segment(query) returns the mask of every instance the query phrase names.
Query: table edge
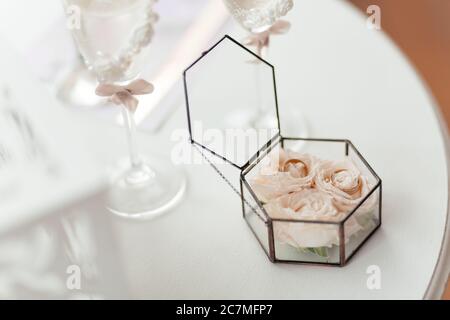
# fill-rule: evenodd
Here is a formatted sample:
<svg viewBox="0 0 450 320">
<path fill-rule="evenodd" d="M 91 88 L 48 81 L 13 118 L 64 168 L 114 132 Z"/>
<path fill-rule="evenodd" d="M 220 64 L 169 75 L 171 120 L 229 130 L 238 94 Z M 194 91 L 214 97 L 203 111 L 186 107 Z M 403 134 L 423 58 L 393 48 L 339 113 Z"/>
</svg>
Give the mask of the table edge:
<svg viewBox="0 0 450 320">
<path fill-rule="evenodd" d="M 447 209 L 446 220 L 438 259 L 432 274 L 430 281 L 424 294 L 423 299 L 428 300 L 437 300 L 441 299 L 446 287 L 450 273 L 450 200 L 448 192 L 447 195 Z M 441 112 L 435 99 L 427 85 L 422 81 L 423 86 L 428 90 L 434 115 L 437 119 L 440 132 L 444 145 L 447 174 L 447 186 L 450 187 L 450 161 L 449 163 L 450 155 L 450 148 L 448 131 L 446 122 L 443 117 Z"/>
</svg>

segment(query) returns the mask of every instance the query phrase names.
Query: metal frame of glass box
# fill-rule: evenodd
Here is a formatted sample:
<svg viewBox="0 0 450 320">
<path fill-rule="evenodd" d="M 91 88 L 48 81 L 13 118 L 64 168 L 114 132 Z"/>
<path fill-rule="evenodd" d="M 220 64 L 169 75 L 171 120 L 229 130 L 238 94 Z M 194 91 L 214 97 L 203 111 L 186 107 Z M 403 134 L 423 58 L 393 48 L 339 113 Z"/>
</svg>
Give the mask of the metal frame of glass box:
<svg viewBox="0 0 450 320">
<path fill-rule="evenodd" d="M 335 266 L 344 266 L 362 246 L 381 226 L 382 198 L 382 181 L 366 160 L 348 139 L 325 139 L 307 138 L 285 137 L 281 135 L 280 131 L 273 137 L 243 165 L 238 165 L 221 155 L 193 139 L 192 132 L 189 99 L 186 76 L 190 69 L 221 43 L 227 40 L 233 43 L 250 54 L 260 62 L 270 67 L 272 71 L 275 103 L 278 126 L 280 130 L 280 122 L 277 92 L 275 78 L 275 67 L 261 58 L 226 34 L 223 38 L 206 51 L 183 72 L 186 105 L 190 142 L 200 150 L 205 150 L 240 170 L 240 191 L 235 189 L 232 185 L 214 164 L 208 161 L 214 168 L 240 196 L 242 205 L 243 216 L 253 233 L 271 261 L 276 262 Z M 356 157 L 372 176 L 376 182 L 366 196 L 342 220 L 329 222 L 295 219 L 287 219 L 273 218 L 268 215 L 263 204 L 252 189 L 246 177 L 259 162 L 263 158 L 278 145 L 284 146 L 288 141 L 298 141 L 310 143 L 339 143 L 343 145 L 343 152 L 347 157 L 351 153 Z M 339 240 L 339 247 L 338 258 L 334 262 L 324 261 L 294 260 L 277 257 L 274 226 L 278 223 L 289 223 L 324 224 L 335 226 L 338 230 Z M 372 230 L 365 235 L 351 252 L 346 251 L 345 230 L 345 223 L 354 216 L 363 203 L 375 194 L 377 193 L 377 209 L 376 216 L 377 220 Z M 250 222 L 249 213 L 254 213 L 267 231 L 267 236 L 260 236 Z M 244 196 L 247 192 L 249 197 Z"/>
</svg>

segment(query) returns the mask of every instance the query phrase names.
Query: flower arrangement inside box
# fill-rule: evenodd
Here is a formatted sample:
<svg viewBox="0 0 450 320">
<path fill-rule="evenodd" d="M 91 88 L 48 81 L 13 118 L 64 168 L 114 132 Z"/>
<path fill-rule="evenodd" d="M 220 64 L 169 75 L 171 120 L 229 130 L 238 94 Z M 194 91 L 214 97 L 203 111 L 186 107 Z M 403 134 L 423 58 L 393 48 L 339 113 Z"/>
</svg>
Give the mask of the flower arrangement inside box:
<svg viewBox="0 0 450 320">
<path fill-rule="evenodd" d="M 253 233 L 272 262 L 288 262 L 343 266 L 381 225 L 381 211 L 382 189 L 381 180 L 351 142 L 345 139 L 322 139 L 286 137 L 281 134 L 283 128 L 278 106 L 274 67 L 244 47 L 229 36 L 225 36 L 184 71 L 184 78 L 188 123 L 191 141 L 213 167 L 240 196 L 242 203 L 243 216 Z M 227 163 L 239 171 L 239 186 L 233 186 L 232 179 L 223 174 L 214 159 Z"/>
</svg>

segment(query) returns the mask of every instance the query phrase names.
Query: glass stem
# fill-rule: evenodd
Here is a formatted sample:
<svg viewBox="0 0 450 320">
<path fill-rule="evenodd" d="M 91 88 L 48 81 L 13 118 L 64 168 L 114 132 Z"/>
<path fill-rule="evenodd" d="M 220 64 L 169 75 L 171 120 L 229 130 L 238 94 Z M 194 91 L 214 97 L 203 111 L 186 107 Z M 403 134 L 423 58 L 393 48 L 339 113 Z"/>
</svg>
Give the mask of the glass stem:
<svg viewBox="0 0 450 320">
<path fill-rule="evenodd" d="M 138 151 L 136 135 L 136 124 L 132 113 L 129 109 L 122 105 L 122 114 L 127 136 L 127 140 L 131 165 L 135 168 L 141 166 L 141 159 Z"/>
<path fill-rule="evenodd" d="M 264 84 L 263 86 L 264 82 L 263 74 L 261 70 L 261 64 L 260 62 L 255 65 L 256 70 L 255 74 L 256 78 L 256 89 L 258 93 L 257 102 L 258 107 L 258 111 L 257 118 L 260 118 L 264 116 L 266 111 L 267 111 L 264 104 L 265 99 L 264 99 L 262 95 L 265 94 L 263 90 Z M 267 60 L 268 50 L 268 46 L 266 46 L 262 48 L 261 53 L 261 58 L 265 60 Z"/>
</svg>

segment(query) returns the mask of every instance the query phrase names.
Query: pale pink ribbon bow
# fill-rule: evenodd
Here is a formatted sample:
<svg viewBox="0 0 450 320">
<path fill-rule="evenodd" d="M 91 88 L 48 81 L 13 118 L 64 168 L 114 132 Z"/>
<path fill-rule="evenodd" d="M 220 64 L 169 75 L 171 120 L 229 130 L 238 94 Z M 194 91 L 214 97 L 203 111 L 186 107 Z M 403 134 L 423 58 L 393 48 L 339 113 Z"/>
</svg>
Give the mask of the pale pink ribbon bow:
<svg viewBox="0 0 450 320">
<path fill-rule="evenodd" d="M 109 97 L 114 104 L 121 105 L 125 106 L 129 111 L 134 112 L 138 106 L 139 100 L 133 95 L 140 95 L 149 94 L 153 92 L 154 86 L 150 83 L 142 79 L 138 79 L 133 81 L 127 85 L 123 86 L 111 84 L 103 83 L 98 85 L 96 89 L 96 94 L 100 96 Z"/>
<path fill-rule="evenodd" d="M 267 47 L 269 44 L 270 35 L 274 34 L 283 34 L 289 31 L 291 25 L 290 22 L 283 20 L 279 20 L 273 24 L 270 28 L 263 32 L 257 33 L 253 33 L 247 37 L 244 44 L 256 47 L 257 55 L 261 57 L 261 52 L 263 47 Z"/>
</svg>

